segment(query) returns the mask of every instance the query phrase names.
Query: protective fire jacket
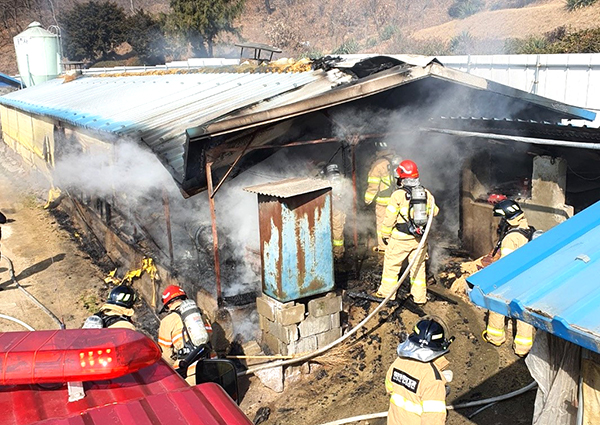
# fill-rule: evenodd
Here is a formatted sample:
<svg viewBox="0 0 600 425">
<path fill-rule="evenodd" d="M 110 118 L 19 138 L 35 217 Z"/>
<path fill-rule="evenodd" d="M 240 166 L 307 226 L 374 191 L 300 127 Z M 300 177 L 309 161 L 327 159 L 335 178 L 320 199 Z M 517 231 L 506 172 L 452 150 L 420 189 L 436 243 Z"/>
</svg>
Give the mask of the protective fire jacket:
<svg viewBox="0 0 600 425">
<path fill-rule="evenodd" d="M 413 218 L 413 212 L 410 206 L 410 201 L 407 196 L 407 192 L 403 189 L 399 189 L 394 192 L 390 198 L 386 211 L 386 215 L 381 228 L 382 237 L 387 238 L 392 237 L 398 239 L 403 239 L 409 237 L 414 237 L 412 234 L 399 230 L 396 225 L 408 224 L 408 220 Z M 428 215 L 433 207 L 434 216 L 438 215 L 439 209 L 435 204 L 435 200 L 432 194 L 426 188 L 427 198 L 427 205 L 426 210 Z"/>
<path fill-rule="evenodd" d="M 522 214 L 521 217 L 516 220 L 512 220 L 508 223 L 512 225 L 503 239 L 501 243 L 500 252 L 501 258 L 511 253 L 517 249 L 525 245 L 529 241 L 527 237 L 522 233 L 516 230 L 521 229 L 526 231 L 529 230 L 529 225 L 527 220 Z"/>
<path fill-rule="evenodd" d="M 434 362 L 421 362 L 411 359 L 398 357 L 390 367 L 387 373 L 385 382 L 386 390 L 390 398 L 387 425 L 443 425 L 446 419 L 445 388 L 446 380 Z"/>
<path fill-rule="evenodd" d="M 368 185 L 364 196 L 364 200 L 367 205 L 371 204 L 375 200 L 376 203 L 384 206 L 388 204 L 389 198 L 393 190 L 392 183 L 392 178 L 390 169 L 391 165 L 389 153 L 378 154 L 377 158 L 370 168 L 367 181 Z"/>
<path fill-rule="evenodd" d="M 162 358 L 170 364 L 173 365 L 175 362 L 174 358 L 178 350 L 184 347 L 183 330 L 183 322 L 180 315 L 176 311 L 172 311 L 161 320 L 158 333 L 158 343 L 162 350 Z M 178 307 L 181 302 L 176 300 L 174 307 Z"/>
<path fill-rule="evenodd" d="M 107 303 L 101 306 L 99 312 L 107 316 L 125 316 L 131 318 L 134 313 L 133 309 Z M 125 319 L 119 320 L 107 327 L 110 328 L 123 328 L 127 329 L 136 330 L 133 323 Z"/>
</svg>

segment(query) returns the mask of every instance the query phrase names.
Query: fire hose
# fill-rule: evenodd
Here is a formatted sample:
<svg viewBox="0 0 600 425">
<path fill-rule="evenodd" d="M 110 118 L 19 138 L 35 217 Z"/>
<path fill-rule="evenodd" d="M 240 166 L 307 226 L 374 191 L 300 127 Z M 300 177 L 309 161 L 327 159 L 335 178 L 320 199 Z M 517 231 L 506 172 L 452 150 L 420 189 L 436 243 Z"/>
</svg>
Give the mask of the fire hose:
<svg viewBox="0 0 600 425">
<path fill-rule="evenodd" d="M 238 376 L 243 376 L 251 374 L 258 371 L 281 366 L 285 366 L 309 360 L 322 354 L 354 335 L 360 329 L 383 308 L 396 292 L 408 275 L 414 264 L 420 256 L 421 251 L 423 250 L 428 237 L 432 222 L 434 208 L 431 207 L 424 233 L 417 247 L 416 253 L 399 279 L 396 285 L 387 297 L 382 300 L 380 304 L 359 323 L 356 326 L 336 340 L 325 346 L 313 352 L 309 353 L 287 360 L 280 360 L 259 365 L 238 373 Z"/>
<path fill-rule="evenodd" d="M 0 319 L 3 319 L 11 321 L 16 323 L 24 327 L 28 330 L 30 331 L 34 331 L 35 329 L 29 325 L 22 321 L 11 316 L 0 314 Z"/>
<path fill-rule="evenodd" d="M 9 272 L 11 281 L 16 285 L 18 289 L 22 291 L 28 298 L 57 323 L 60 329 L 65 329 L 65 324 L 53 313 L 36 298 L 24 288 L 20 285 L 15 276 L 14 271 L 13 263 L 9 258 L 2 254 L 0 254 L 0 261 L 2 258 L 6 260 L 9 266 Z"/>
<path fill-rule="evenodd" d="M 453 405 L 446 406 L 446 410 L 453 410 L 478 406 L 483 405 L 489 406 L 490 404 L 494 404 L 500 401 L 506 400 L 532 390 L 537 386 L 537 382 L 534 381 L 522 388 L 506 394 L 494 397 Z M 346 418 L 326 423 L 320 425 L 341 425 L 370 419 L 387 417 L 388 412 L 386 410 L 385 412 L 381 412 Z"/>
</svg>

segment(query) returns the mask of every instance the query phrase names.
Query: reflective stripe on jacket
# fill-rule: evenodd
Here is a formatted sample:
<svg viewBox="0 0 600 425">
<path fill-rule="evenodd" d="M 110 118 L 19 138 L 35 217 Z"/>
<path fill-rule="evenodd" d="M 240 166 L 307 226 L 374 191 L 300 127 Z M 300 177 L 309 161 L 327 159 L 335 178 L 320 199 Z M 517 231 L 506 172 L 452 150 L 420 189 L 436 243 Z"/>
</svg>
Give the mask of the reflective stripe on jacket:
<svg viewBox="0 0 600 425">
<path fill-rule="evenodd" d="M 435 365 L 431 362 L 425 363 L 405 358 L 397 358 L 387 371 L 385 383 L 387 392 L 390 396 L 390 405 L 388 413 L 388 425 L 441 425 L 445 423 L 446 416 L 445 391 L 446 380 Z"/>
<path fill-rule="evenodd" d="M 370 204 L 375 200 L 376 203 L 383 205 L 387 205 L 390 196 L 393 190 L 392 181 L 392 177 L 390 171 L 391 161 L 385 156 L 375 160 L 369 171 L 367 181 L 367 187 L 364 198 L 366 204 Z"/>
<path fill-rule="evenodd" d="M 165 361 L 172 365 L 174 364 L 173 355 L 178 350 L 184 347 L 183 334 L 183 323 L 179 314 L 173 311 L 163 318 L 160 323 L 158 334 L 158 343 L 162 350 L 162 356 Z"/>
</svg>

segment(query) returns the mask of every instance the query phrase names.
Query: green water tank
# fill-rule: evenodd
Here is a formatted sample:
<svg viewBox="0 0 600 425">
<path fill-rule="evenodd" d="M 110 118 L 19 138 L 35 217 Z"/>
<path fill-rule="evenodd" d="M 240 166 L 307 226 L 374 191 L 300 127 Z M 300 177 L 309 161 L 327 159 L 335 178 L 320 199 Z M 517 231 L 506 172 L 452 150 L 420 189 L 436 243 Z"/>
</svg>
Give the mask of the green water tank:
<svg viewBox="0 0 600 425">
<path fill-rule="evenodd" d="M 14 42 L 19 73 L 24 85 L 28 87 L 33 86 L 57 77 L 61 72 L 60 41 L 58 35 L 50 32 L 43 28 L 39 22 L 34 22 L 29 25 L 27 29 L 13 38 Z"/>
</svg>

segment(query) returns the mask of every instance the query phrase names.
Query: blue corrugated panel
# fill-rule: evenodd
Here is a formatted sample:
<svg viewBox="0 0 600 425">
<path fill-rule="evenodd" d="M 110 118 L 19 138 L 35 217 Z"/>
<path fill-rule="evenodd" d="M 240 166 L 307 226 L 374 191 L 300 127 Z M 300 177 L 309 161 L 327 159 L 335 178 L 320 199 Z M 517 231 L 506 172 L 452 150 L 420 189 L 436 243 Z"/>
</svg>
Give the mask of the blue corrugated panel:
<svg viewBox="0 0 600 425">
<path fill-rule="evenodd" d="M 505 257 L 466 279 L 473 287 L 469 295 L 474 304 L 502 314 L 519 319 L 581 346 L 600 353 L 600 286 L 600 201 Z"/>
</svg>

